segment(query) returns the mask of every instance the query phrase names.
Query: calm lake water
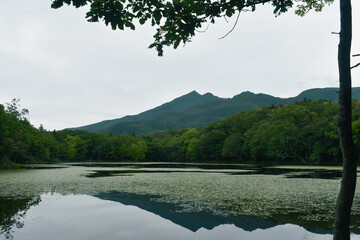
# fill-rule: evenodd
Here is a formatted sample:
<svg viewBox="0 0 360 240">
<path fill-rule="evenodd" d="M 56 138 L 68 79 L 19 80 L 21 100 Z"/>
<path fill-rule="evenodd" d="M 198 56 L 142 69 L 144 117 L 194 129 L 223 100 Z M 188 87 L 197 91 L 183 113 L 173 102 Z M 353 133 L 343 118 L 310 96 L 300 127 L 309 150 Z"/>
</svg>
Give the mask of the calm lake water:
<svg viewBox="0 0 360 240">
<path fill-rule="evenodd" d="M 313 168 L 291 167 L 263 168 L 250 165 L 161 164 L 157 163 L 138 164 L 127 163 L 120 164 L 30 165 L 31 169 L 12 171 L 0 171 L 0 239 L 162 239 L 323 239 L 331 239 L 334 206 L 339 187 L 341 173 L 335 168 Z M 353 239 L 360 239 L 360 212 L 359 189 L 357 189 L 352 222 Z"/>
</svg>

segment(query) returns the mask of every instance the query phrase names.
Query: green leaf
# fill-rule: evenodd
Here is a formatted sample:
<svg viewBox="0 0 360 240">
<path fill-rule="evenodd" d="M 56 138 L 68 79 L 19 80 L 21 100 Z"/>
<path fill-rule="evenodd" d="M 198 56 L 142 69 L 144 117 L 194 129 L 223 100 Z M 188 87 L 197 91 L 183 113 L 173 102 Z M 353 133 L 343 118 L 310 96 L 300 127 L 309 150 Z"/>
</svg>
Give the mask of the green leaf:
<svg viewBox="0 0 360 240">
<path fill-rule="evenodd" d="M 161 12 L 159 10 L 155 10 L 153 14 L 153 16 L 157 24 L 159 24 L 162 17 Z"/>
<path fill-rule="evenodd" d="M 63 1 L 61 0 L 56 0 L 52 2 L 51 7 L 52 8 L 56 9 L 62 7 L 63 5 Z"/>
<path fill-rule="evenodd" d="M 128 24 L 130 28 L 130 29 L 135 30 L 135 26 L 134 25 L 132 22 L 128 22 Z"/>
<path fill-rule="evenodd" d="M 109 23 L 111 24 L 111 28 L 114 30 L 116 30 L 117 26 L 117 24 L 118 23 L 114 22 Z"/>
<path fill-rule="evenodd" d="M 175 41 L 174 45 L 174 49 L 176 49 L 179 45 L 181 41 L 181 38 L 179 38 Z"/>
<path fill-rule="evenodd" d="M 235 12 L 231 9 L 228 9 L 226 12 L 226 16 L 229 17 L 231 17 L 234 13 Z"/>
<path fill-rule="evenodd" d="M 142 26 L 146 21 L 146 19 L 144 18 L 140 18 L 139 21 L 139 22 Z"/>
</svg>

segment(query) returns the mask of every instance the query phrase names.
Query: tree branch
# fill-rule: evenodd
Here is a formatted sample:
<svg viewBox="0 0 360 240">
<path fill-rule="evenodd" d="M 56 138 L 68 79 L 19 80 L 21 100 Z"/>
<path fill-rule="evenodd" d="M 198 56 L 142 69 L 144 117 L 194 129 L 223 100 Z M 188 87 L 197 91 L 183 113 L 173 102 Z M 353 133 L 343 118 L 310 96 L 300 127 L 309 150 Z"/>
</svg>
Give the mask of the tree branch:
<svg viewBox="0 0 360 240">
<path fill-rule="evenodd" d="M 236 19 L 236 21 L 234 25 L 231 30 L 222 37 L 219 38 L 219 40 L 223 39 L 229 35 L 235 28 L 238 22 L 240 15 L 241 11 L 240 10 Z"/>
<path fill-rule="evenodd" d="M 208 30 L 209 26 L 209 24 L 208 24 L 205 30 L 199 30 L 195 29 L 195 31 L 200 33 L 204 33 Z"/>
<path fill-rule="evenodd" d="M 352 57 L 355 57 L 360 56 L 360 54 L 356 54 L 352 55 Z"/>
<path fill-rule="evenodd" d="M 351 69 L 355 68 L 359 66 L 360 66 L 360 63 L 359 63 L 355 65 L 350 68 Z"/>
</svg>

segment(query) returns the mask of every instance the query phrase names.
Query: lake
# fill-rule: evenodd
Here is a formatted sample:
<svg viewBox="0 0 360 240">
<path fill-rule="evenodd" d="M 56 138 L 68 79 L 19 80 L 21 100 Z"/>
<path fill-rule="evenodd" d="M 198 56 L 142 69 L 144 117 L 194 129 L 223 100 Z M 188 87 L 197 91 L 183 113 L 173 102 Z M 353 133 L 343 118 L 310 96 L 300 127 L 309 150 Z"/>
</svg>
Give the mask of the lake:
<svg viewBox="0 0 360 240">
<path fill-rule="evenodd" d="M 266 167 L 251 165 L 229 164 L 145 163 L 83 163 L 81 164 L 29 165 L 28 169 L 11 171 L 0 171 L 0 239 L 146 239 L 291 239 L 331 239 L 335 201 L 339 190 L 341 173 L 338 167 L 296 167 L 292 166 Z M 358 186 L 354 202 L 352 221 L 352 239 L 360 239 L 360 195 Z"/>
</svg>

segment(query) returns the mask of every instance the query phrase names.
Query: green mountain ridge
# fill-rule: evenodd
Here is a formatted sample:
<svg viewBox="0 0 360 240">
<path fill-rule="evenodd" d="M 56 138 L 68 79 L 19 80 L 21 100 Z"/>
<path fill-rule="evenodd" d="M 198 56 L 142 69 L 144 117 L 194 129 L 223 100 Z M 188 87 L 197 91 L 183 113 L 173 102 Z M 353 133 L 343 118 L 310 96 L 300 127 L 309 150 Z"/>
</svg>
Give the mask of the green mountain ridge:
<svg viewBox="0 0 360 240">
<path fill-rule="evenodd" d="M 261 93 L 257 94 L 247 91 L 234 96 L 233 98 L 221 98 L 208 93 L 202 95 L 194 91 L 163 104 L 153 109 L 141 113 L 137 115 L 127 116 L 118 119 L 108 120 L 76 128 L 72 130 L 83 130 L 91 132 L 132 135 L 144 135 L 149 134 L 157 130 L 162 130 L 182 128 L 192 128 L 209 125 L 213 122 L 222 120 L 238 112 L 246 111 L 273 105 L 286 104 L 290 104 L 307 99 L 311 100 L 326 99 L 332 101 L 337 101 L 338 97 L 338 88 L 317 88 L 308 90 L 301 92 L 298 96 L 287 98 L 281 98 Z M 360 99 L 360 88 L 353 88 L 353 98 Z"/>
</svg>

